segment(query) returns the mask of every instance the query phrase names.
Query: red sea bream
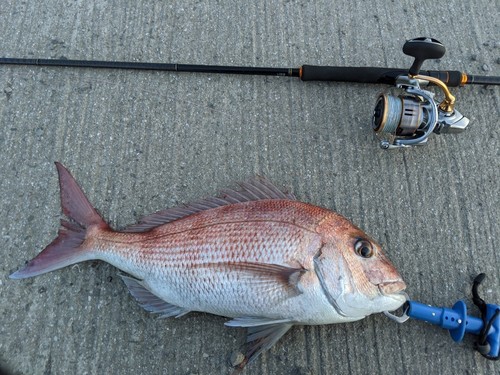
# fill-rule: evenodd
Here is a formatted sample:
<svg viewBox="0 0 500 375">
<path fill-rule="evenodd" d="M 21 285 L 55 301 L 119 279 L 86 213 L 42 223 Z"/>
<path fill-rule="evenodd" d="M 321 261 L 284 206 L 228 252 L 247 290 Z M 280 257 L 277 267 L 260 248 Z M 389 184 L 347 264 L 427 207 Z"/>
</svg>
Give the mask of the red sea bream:
<svg viewBox="0 0 500 375">
<path fill-rule="evenodd" d="M 293 195 L 281 191 L 264 178 L 258 178 L 242 184 L 239 190 L 224 190 L 219 197 L 210 198 L 179 207 L 158 212 L 121 231 L 112 230 L 91 205 L 70 173 L 60 163 L 56 163 L 59 174 L 62 210 L 65 215 L 57 238 L 23 268 L 9 276 L 15 280 L 35 276 L 83 261 L 98 259 L 109 263 L 128 274 L 121 276 L 131 293 L 145 309 L 165 317 L 178 317 L 193 311 L 201 311 L 232 318 L 226 326 L 248 328 L 248 349 L 243 365 L 274 344 L 294 325 L 313 325 L 355 321 L 374 313 L 396 310 L 405 302 L 405 283 L 376 242 L 342 216 L 324 208 L 297 201 Z"/>
</svg>

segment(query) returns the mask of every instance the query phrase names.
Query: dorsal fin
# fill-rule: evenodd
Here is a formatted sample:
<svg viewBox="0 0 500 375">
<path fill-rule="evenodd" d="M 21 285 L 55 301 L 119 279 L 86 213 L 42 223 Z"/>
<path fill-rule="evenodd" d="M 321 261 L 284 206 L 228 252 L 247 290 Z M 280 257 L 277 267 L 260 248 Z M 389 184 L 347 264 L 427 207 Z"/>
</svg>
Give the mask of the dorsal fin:
<svg viewBox="0 0 500 375">
<path fill-rule="evenodd" d="M 239 183 L 240 190 L 230 189 L 223 189 L 218 197 L 210 197 L 172 208 L 160 211 L 145 217 L 137 224 L 132 225 L 126 228 L 123 232 L 145 232 L 159 226 L 190 215 L 202 211 L 227 205 L 245 202 L 272 199 L 281 199 L 296 200 L 295 196 L 291 193 L 282 191 L 265 178 L 260 175 L 246 182 Z"/>
</svg>

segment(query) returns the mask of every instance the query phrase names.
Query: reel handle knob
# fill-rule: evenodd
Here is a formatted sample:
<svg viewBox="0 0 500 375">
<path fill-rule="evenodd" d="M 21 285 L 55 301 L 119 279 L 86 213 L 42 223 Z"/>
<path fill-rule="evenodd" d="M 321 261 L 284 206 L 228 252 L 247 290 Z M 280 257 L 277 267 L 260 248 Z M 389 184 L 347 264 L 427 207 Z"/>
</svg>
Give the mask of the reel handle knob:
<svg viewBox="0 0 500 375">
<path fill-rule="evenodd" d="M 422 65 L 425 60 L 430 59 L 437 59 L 443 57 L 446 51 L 444 45 L 436 39 L 423 37 L 419 37 L 406 41 L 403 47 L 403 52 L 407 55 L 411 56 L 415 58 L 413 64 L 409 70 L 409 74 L 412 76 L 418 75 Z"/>
</svg>

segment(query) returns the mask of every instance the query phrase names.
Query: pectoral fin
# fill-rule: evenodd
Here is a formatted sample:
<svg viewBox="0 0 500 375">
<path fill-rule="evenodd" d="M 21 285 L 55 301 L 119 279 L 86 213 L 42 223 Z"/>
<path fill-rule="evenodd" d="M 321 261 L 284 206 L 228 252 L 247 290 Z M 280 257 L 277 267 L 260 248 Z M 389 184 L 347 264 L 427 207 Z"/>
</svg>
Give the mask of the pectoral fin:
<svg viewBox="0 0 500 375">
<path fill-rule="evenodd" d="M 149 312 L 161 314 L 160 318 L 174 317 L 178 318 L 190 312 L 189 310 L 183 308 L 169 303 L 161 299 L 155 295 L 144 286 L 142 285 L 141 281 L 124 275 L 120 275 L 129 290 L 131 294 L 144 309 Z"/>
<path fill-rule="evenodd" d="M 263 293 L 268 293 L 279 290 L 282 298 L 290 298 L 300 295 L 302 292 L 299 287 L 299 283 L 301 276 L 307 271 L 302 268 L 295 268 L 274 264 L 269 264 L 253 262 L 228 262 L 224 263 L 207 263 L 199 267 L 210 268 L 219 273 L 238 273 L 240 282 L 250 283 L 253 289 Z"/>
</svg>

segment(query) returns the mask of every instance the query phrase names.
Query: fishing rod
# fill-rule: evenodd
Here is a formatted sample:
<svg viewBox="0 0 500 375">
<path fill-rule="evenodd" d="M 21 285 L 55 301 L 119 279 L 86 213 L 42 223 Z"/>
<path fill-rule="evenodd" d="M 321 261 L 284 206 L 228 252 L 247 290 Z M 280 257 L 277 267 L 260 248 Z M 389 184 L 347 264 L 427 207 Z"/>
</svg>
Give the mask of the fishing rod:
<svg viewBox="0 0 500 375">
<path fill-rule="evenodd" d="M 380 144 L 383 149 L 407 147 L 425 144 L 431 133 L 461 133 L 468 127 L 469 120 L 455 109 L 455 98 L 448 88 L 474 84 L 483 85 L 500 85 L 500 77 L 473 75 L 458 71 L 420 70 L 424 61 L 430 59 L 438 59 L 444 56 L 446 50 L 443 44 L 432 38 L 421 37 L 406 41 L 402 51 L 407 55 L 414 57 L 414 61 L 410 69 L 374 67 L 343 67 L 304 65 L 298 68 L 279 68 L 156 63 L 109 61 L 100 61 L 57 59 L 36 59 L 0 58 L 0 64 L 92 68 L 147 70 L 177 72 L 281 76 L 299 78 L 303 81 L 319 81 L 382 84 L 394 85 L 404 91 L 398 97 L 388 93 L 379 94 L 372 117 L 372 127 L 381 140 Z M 443 91 L 445 98 L 438 104 L 434 99 L 434 93 L 421 89 L 427 85 L 435 85 Z"/>
</svg>

